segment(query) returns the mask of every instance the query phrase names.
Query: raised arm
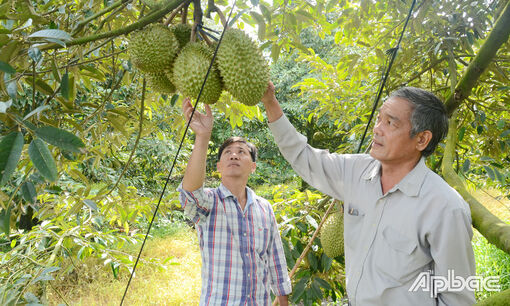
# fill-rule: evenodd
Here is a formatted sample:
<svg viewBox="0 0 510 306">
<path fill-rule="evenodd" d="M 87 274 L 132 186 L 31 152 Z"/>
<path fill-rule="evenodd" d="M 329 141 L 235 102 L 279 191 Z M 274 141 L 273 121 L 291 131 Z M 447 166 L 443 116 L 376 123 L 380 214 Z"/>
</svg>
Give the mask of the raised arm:
<svg viewBox="0 0 510 306">
<path fill-rule="evenodd" d="M 182 183 L 182 188 L 187 191 L 191 192 L 201 187 L 203 184 L 205 178 L 206 166 L 206 161 L 208 145 L 211 135 L 213 124 L 213 117 L 212 112 L 209 106 L 205 103 L 206 114 L 195 111 L 189 127 L 195 132 L 195 141 L 193 150 L 188 163 Z M 193 107 L 188 97 L 183 101 L 183 105 L 182 107 L 184 116 L 188 121 L 194 108 Z"/>
<path fill-rule="evenodd" d="M 275 89 L 274 84 L 270 81 L 269 81 L 267 89 L 263 97 L 262 96 L 262 101 L 266 110 L 267 118 L 268 118 L 268 122 L 273 122 L 280 118 L 283 114 L 283 112 L 275 96 Z"/>
</svg>

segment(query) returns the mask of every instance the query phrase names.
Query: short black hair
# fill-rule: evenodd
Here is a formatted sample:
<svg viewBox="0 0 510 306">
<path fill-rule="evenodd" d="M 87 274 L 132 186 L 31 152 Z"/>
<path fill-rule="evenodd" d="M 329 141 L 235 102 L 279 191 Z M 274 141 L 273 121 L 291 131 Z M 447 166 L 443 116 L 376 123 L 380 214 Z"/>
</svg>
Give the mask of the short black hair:
<svg viewBox="0 0 510 306">
<path fill-rule="evenodd" d="M 218 152 L 217 159 L 219 161 L 221 157 L 223 150 L 231 144 L 238 142 L 246 144 L 248 146 L 250 155 L 251 155 L 252 161 L 255 162 L 257 158 L 257 149 L 254 144 L 253 144 L 242 137 L 236 136 L 234 136 L 227 139 L 226 139 L 220 147 Z"/>
<path fill-rule="evenodd" d="M 393 92 L 389 97 L 399 97 L 411 102 L 412 111 L 410 119 L 411 123 L 411 130 L 410 137 L 413 137 L 420 132 L 428 130 L 432 133 L 432 138 L 427 147 L 421 152 L 424 157 L 431 155 L 435 150 L 438 144 L 448 134 L 448 118 L 446 109 L 442 101 L 437 96 L 430 92 L 416 87 L 403 87 Z"/>
</svg>

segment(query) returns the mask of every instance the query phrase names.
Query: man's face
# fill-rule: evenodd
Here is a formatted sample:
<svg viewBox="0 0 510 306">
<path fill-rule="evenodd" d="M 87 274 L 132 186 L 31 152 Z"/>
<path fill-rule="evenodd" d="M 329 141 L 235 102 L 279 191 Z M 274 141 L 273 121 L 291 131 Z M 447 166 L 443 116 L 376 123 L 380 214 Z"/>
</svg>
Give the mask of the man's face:
<svg viewBox="0 0 510 306">
<path fill-rule="evenodd" d="M 387 163 L 397 164 L 418 159 L 421 155 L 421 151 L 417 149 L 418 140 L 418 136 L 410 137 L 411 125 L 410 119 L 412 111 L 412 104 L 405 99 L 398 97 L 392 97 L 384 103 L 379 112 L 376 123 L 373 130 L 373 143 L 370 152 L 371 156 L 383 163 Z"/>
<path fill-rule="evenodd" d="M 219 162 L 217 162 L 217 169 L 222 174 L 222 178 L 227 177 L 234 177 L 243 178 L 247 179 L 252 172 L 256 169 L 256 163 L 252 161 L 250 153 L 249 148 L 245 143 L 239 142 L 235 142 L 225 147 L 221 155 Z"/>
</svg>

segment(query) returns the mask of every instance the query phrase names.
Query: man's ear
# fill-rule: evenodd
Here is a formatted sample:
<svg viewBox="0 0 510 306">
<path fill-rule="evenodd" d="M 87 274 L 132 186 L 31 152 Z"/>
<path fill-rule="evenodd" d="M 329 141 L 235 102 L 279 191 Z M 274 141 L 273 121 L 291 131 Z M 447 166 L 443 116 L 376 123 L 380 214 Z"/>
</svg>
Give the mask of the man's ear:
<svg viewBox="0 0 510 306">
<path fill-rule="evenodd" d="M 252 169 L 251 173 L 253 174 L 255 172 L 256 168 L 256 162 L 252 162 Z"/>
<path fill-rule="evenodd" d="M 430 142 L 432 138 L 432 132 L 428 130 L 426 130 L 421 132 L 420 132 L 415 136 L 417 141 L 416 143 L 416 147 L 420 152 L 424 150 L 428 145 Z"/>
</svg>

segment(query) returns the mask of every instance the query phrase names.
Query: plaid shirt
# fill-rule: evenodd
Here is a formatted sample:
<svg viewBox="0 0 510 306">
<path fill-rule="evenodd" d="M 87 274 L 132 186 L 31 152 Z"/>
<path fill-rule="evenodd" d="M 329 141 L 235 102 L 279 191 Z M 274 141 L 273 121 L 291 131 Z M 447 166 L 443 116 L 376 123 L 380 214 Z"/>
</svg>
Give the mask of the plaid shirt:
<svg viewBox="0 0 510 306">
<path fill-rule="evenodd" d="M 237 200 L 227 188 L 222 184 L 217 189 L 200 188 L 192 192 L 188 192 L 179 187 L 180 195 L 180 201 L 185 213 L 196 225 L 202 258 L 202 283 L 200 305 L 271 305 L 270 287 L 277 296 L 287 295 L 291 294 L 291 285 L 281 240 L 272 208 L 268 201 L 256 195 L 250 188 L 246 187 L 247 195 L 247 203 L 243 212 Z"/>
</svg>

